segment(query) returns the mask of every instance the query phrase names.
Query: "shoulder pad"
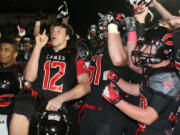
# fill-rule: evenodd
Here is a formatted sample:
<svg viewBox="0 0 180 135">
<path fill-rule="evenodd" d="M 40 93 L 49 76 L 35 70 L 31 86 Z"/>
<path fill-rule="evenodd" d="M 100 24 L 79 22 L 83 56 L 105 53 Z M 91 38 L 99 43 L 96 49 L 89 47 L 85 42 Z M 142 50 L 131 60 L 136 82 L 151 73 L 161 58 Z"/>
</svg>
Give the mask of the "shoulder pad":
<svg viewBox="0 0 180 135">
<path fill-rule="evenodd" d="M 180 93 L 180 80 L 178 76 L 175 72 L 162 72 L 164 73 L 155 74 L 149 77 L 148 80 L 148 86 L 155 91 L 161 93 L 170 97 L 172 97 L 177 98 L 179 93 Z"/>
</svg>

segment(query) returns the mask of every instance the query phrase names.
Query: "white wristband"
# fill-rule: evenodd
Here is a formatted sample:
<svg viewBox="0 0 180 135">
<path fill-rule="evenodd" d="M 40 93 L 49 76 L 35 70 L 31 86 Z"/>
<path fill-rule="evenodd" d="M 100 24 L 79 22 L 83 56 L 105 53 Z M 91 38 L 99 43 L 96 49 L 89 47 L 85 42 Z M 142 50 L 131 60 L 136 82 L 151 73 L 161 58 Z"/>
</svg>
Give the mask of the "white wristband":
<svg viewBox="0 0 180 135">
<path fill-rule="evenodd" d="M 112 23 L 108 25 L 108 31 L 109 35 L 110 33 L 114 33 L 119 34 L 118 28 L 119 27 L 115 24 Z"/>
<path fill-rule="evenodd" d="M 39 26 L 41 22 L 42 21 L 37 21 L 36 20 L 35 25 L 38 25 Z"/>
<path fill-rule="evenodd" d="M 27 81 L 25 81 L 24 84 L 26 86 L 28 86 L 30 83 Z"/>
</svg>

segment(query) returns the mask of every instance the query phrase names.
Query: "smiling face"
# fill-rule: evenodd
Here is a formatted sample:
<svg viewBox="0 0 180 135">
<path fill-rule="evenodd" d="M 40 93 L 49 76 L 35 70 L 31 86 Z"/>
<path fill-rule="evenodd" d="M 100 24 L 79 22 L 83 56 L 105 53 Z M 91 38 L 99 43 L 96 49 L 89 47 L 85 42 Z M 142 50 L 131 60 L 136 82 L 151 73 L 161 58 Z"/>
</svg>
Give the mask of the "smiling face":
<svg viewBox="0 0 180 135">
<path fill-rule="evenodd" d="M 55 51 L 56 49 L 57 51 L 62 49 L 66 47 L 67 46 L 67 42 L 70 38 L 69 37 L 66 33 L 66 29 L 61 26 L 54 26 L 51 30 L 51 39 L 52 45 Z"/>
<path fill-rule="evenodd" d="M 16 62 L 16 58 L 18 54 L 18 53 L 13 46 L 14 45 L 12 45 L 8 43 L 3 43 L 1 44 L 0 45 L 0 63 L 1 63 L 3 67 L 8 67 L 12 65 Z"/>
</svg>

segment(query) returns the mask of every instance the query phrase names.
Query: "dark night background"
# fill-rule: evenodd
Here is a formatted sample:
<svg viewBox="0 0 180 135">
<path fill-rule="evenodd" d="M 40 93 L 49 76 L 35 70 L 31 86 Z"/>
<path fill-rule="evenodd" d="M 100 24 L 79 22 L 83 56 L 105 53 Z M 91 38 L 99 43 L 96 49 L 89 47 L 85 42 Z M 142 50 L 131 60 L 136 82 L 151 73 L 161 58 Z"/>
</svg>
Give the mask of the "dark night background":
<svg viewBox="0 0 180 135">
<path fill-rule="evenodd" d="M 130 14 L 130 9 L 128 5 L 127 0 L 66 0 L 66 1 L 68 5 L 70 18 L 70 23 L 77 32 L 81 34 L 86 32 L 90 24 L 95 24 L 97 21 L 98 17 L 97 13 L 99 12 L 106 13 L 111 10 L 118 12 L 121 12 L 126 14 Z M 1 0 L 0 3 L 1 7 L 0 8 L 0 13 L 6 14 L 7 13 L 38 13 L 41 9 L 44 14 L 49 13 L 56 13 L 60 0 Z M 180 8 L 180 0 L 158 0 L 163 6 L 169 10 L 172 14 L 177 15 L 178 8 L 179 10 Z M 157 20 L 159 16 L 159 14 L 157 14 L 155 10 L 152 10 L 155 15 L 155 20 Z"/>
</svg>

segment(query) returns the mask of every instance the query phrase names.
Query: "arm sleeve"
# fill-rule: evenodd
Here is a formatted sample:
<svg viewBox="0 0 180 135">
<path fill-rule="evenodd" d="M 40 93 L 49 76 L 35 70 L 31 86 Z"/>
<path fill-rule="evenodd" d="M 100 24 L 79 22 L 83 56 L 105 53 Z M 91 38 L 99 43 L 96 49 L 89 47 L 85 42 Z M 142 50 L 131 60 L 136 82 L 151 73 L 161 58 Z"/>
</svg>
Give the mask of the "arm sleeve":
<svg viewBox="0 0 180 135">
<path fill-rule="evenodd" d="M 171 99 L 161 94 L 155 93 L 154 93 L 151 98 L 149 105 L 150 106 L 155 109 L 158 114 L 160 114 L 166 109 L 169 104 L 171 100 Z"/>
</svg>

